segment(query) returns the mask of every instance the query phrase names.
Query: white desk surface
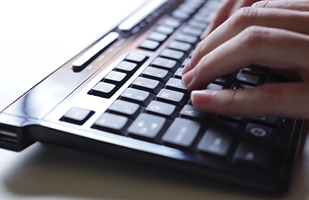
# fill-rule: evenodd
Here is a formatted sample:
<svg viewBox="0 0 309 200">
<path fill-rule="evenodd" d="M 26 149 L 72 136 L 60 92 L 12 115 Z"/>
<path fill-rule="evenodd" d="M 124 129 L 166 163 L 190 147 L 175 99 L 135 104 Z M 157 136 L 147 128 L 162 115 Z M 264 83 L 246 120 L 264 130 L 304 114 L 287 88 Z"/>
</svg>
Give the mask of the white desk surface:
<svg viewBox="0 0 309 200">
<path fill-rule="evenodd" d="M 17 153 L 0 149 L 0 200 L 7 200 L 14 199 L 31 200 L 42 199 L 46 200 L 53 199 L 93 199 L 134 200 L 176 200 L 235 199 L 239 200 L 246 199 L 261 199 L 261 197 L 229 189 L 214 186 L 210 183 L 206 185 L 186 180 L 182 177 L 171 175 L 167 172 L 157 169 L 149 170 L 141 166 L 134 165 L 130 163 L 88 153 L 37 143 L 19 153 Z M 293 177 L 292 185 L 288 193 L 277 199 L 309 199 L 309 138 L 304 137 L 305 145 L 301 149 Z M 7 10 L 8 2 L 15 13 L 8 11 L 7 13 L 13 15 L 22 12 L 31 13 L 28 9 L 34 8 L 43 1 L 30 0 L 26 3 L 23 1 L 0 1 L 0 11 L 4 16 L 0 18 L 0 22 L 5 22 L 12 19 L 3 11 Z M 87 10 L 84 6 L 91 5 L 82 3 L 85 1 L 77 1 L 73 0 L 67 1 L 57 0 L 52 2 L 69 6 L 74 3 L 78 2 L 80 11 Z M 114 12 L 103 5 L 98 8 L 94 7 L 90 9 L 90 13 L 100 15 L 109 11 Z M 100 2 L 113 6 L 118 6 L 121 0 L 100 0 Z M 22 72 L 20 77 L 13 76 L 19 80 L 23 80 L 24 85 L 34 78 L 24 77 Z M 50 16 L 57 17 L 63 17 L 67 16 L 66 12 L 55 14 L 50 9 L 46 9 L 51 11 Z M 124 1 L 120 4 L 125 8 L 138 0 L 130 1 Z M 20 26 L 11 26 L 11 28 L 2 30 L 10 30 L 16 33 L 20 30 Z M 5 77 L 10 81 L 9 72 L 5 76 L 2 72 L 0 75 L 2 81 Z M 92 36 L 91 41 L 93 41 L 98 37 L 96 34 L 101 32 L 96 32 Z M 15 18 L 17 23 L 22 19 L 27 20 L 24 16 L 20 18 Z M 70 47 L 70 45 L 61 43 L 63 48 Z M 54 32 L 45 31 L 44 34 L 50 34 L 54 35 Z M 79 28 L 77 24 L 73 24 L 71 28 Z M 40 63 L 35 63 L 39 66 L 38 70 L 42 70 Z M 32 36 L 28 31 L 27 40 Z M 46 74 L 53 69 L 53 65 L 51 69 L 47 69 Z M 74 38 L 68 42 L 74 44 Z M 7 38 L 1 37 L 5 43 Z M 20 64 L 20 70 L 25 67 Z M 25 30 L 21 34 L 25 37 Z M 16 67 L 10 70 L 17 71 Z M 81 12 L 74 10 L 75 14 Z M 55 4 L 53 9 L 58 8 Z M 90 25 L 88 22 L 83 25 Z M 90 41 L 85 41 L 86 45 Z M 94 0 L 88 2 L 94 3 Z M 86 39 L 81 36 L 80 39 Z M 13 47 L 14 52 L 17 49 Z M 96 8 L 96 12 L 92 11 Z M 14 4 L 19 5 L 15 7 Z"/>
<path fill-rule="evenodd" d="M 0 150 L 0 199 L 24 199 L 29 200 L 44 199 L 59 199 L 68 200 L 85 199 L 144 200 L 202 200 L 209 199 L 224 200 L 265 199 L 295 199 L 300 200 L 309 199 L 309 137 L 304 136 L 304 143 L 301 147 L 296 167 L 293 175 L 293 179 L 291 187 L 287 194 L 279 197 L 263 197 L 217 186 L 212 186 L 212 184 L 203 184 L 172 175 L 165 171 L 157 169 L 149 170 L 145 167 L 114 159 L 92 154 L 45 144 L 37 143 L 19 153 L 4 150 Z"/>
</svg>

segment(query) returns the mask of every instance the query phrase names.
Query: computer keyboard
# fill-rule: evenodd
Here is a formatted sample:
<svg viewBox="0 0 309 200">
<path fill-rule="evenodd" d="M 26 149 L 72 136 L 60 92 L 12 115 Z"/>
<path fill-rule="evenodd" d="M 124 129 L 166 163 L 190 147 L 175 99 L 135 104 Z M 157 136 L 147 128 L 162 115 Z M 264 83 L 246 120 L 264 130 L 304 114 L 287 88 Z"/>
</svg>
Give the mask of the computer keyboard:
<svg viewBox="0 0 309 200">
<path fill-rule="evenodd" d="M 83 79 L 83 83 L 53 111 L 48 114 L 40 124 L 46 134 L 29 134 L 36 140 L 60 144 L 97 152 L 110 154 L 126 159 L 133 160 L 181 172 L 199 177 L 206 180 L 217 180 L 221 182 L 270 193 L 282 193 L 288 188 L 299 142 L 301 130 L 302 120 L 281 118 L 274 116 L 270 117 L 252 118 L 221 116 L 200 111 L 193 106 L 190 100 L 190 92 L 182 82 L 182 70 L 185 64 L 191 57 L 197 45 L 200 41 L 199 37 L 208 24 L 207 19 L 221 2 L 216 0 L 187 0 L 170 2 L 164 8 L 165 12 L 156 10 L 152 15 L 147 17 L 136 26 L 131 26 L 130 33 L 134 33 L 129 45 L 122 49 L 124 42 L 119 42 L 119 46 L 103 42 L 104 47 L 109 45 L 120 52 L 118 57 L 106 62 L 90 73 L 88 79 Z M 220 89 L 241 90 L 273 82 L 287 81 L 272 72 L 267 68 L 259 66 L 249 66 L 236 72 L 219 78 L 207 86 L 208 89 Z M 95 63 L 100 51 L 95 51 L 96 56 L 90 55 L 85 56 L 70 66 L 77 75 L 87 73 L 87 67 L 91 62 Z M 119 35 L 126 39 L 128 33 L 123 31 L 118 26 L 109 37 L 114 43 Z M 150 23 L 154 18 L 157 23 Z M 94 63 L 89 70 L 93 70 Z"/>
</svg>

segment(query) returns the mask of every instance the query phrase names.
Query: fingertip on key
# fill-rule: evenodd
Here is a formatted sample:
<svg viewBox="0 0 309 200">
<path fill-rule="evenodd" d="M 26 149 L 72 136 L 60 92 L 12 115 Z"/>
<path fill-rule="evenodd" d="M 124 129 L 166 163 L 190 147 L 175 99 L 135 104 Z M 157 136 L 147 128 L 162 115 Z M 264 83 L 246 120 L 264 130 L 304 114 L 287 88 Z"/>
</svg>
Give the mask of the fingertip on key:
<svg viewBox="0 0 309 200">
<path fill-rule="evenodd" d="M 192 69 L 191 64 L 191 60 L 189 60 L 184 67 L 182 71 L 182 75 L 184 75 L 190 71 Z"/>
<path fill-rule="evenodd" d="M 184 84 L 185 84 L 188 89 L 190 89 L 189 86 L 190 88 L 190 83 L 191 83 L 194 76 L 194 70 L 192 70 L 194 69 L 190 70 L 182 76 L 182 80 Z"/>
</svg>

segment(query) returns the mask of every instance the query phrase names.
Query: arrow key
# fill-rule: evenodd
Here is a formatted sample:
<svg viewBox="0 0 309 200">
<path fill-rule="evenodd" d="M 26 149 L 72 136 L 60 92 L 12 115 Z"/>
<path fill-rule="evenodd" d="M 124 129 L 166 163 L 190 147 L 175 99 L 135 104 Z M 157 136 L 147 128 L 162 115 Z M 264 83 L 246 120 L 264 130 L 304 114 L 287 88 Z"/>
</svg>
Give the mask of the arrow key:
<svg viewBox="0 0 309 200">
<path fill-rule="evenodd" d="M 128 129 L 129 134 L 133 137 L 139 138 L 147 140 L 154 141 L 167 129 L 168 124 L 166 119 L 162 117 L 157 116 L 145 113 L 141 113 Z"/>
</svg>

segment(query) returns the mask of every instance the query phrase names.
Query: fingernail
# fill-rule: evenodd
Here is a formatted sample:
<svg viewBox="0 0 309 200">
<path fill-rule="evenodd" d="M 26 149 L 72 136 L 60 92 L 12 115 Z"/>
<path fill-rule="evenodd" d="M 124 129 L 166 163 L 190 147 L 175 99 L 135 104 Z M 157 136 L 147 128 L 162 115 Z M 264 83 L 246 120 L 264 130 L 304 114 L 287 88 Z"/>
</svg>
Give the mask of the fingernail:
<svg viewBox="0 0 309 200">
<path fill-rule="evenodd" d="M 198 105 L 210 103 L 213 95 L 213 94 L 218 91 L 210 90 L 206 89 L 208 90 L 200 90 L 192 91 L 191 94 L 191 99 L 192 103 Z"/>
<path fill-rule="evenodd" d="M 201 39 L 203 40 L 203 38 L 204 40 L 209 33 L 210 31 L 210 26 L 208 26 L 201 35 L 200 38 Z"/>
<path fill-rule="evenodd" d="M 184 75 L 189 71 L 192 69 L 191 64 L 191 60 L 189 60 L 184 67 L 182 71 L 182 75 Z"/>
<path fill-rule="evenodd" d="M 182 80 L 184 84 L 188 87 L 192 81 L 192 80 L 194 76 L 194 69 L 191 70 L 187 72 L 187 73 L 182 76 Z"/>
</svg>

